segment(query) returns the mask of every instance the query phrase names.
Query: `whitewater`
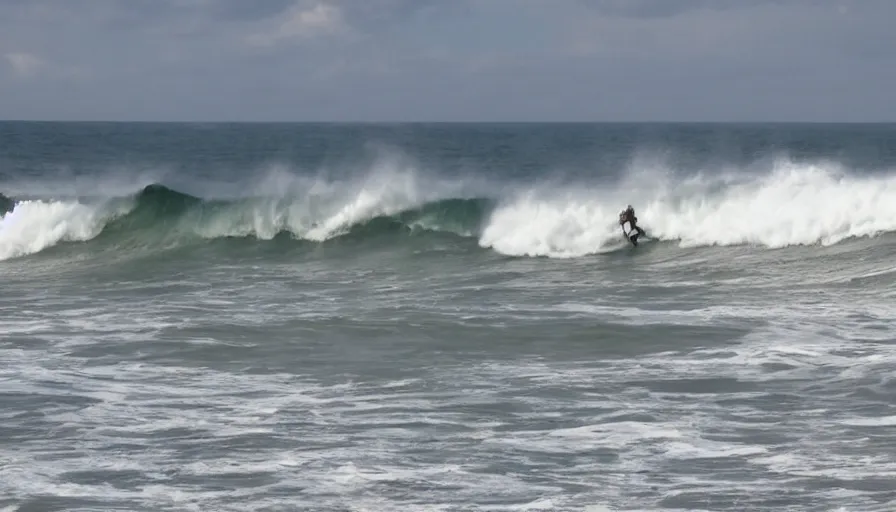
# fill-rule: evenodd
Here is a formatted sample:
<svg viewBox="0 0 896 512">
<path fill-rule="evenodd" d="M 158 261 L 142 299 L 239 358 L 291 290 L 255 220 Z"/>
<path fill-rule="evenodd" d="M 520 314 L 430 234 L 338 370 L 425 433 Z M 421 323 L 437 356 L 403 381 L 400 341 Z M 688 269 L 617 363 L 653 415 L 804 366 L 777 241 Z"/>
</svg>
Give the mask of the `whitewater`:
<svg viewBox="0 0 896 512">
<path fill-rule="evenodd" d="M 464 124 L 406 125 L 39 123 L 0 123 L 0 131 L 0 348 L 0 510 L 193 510 L 440 511 L 811 510 L 888 512 L 896 508 L 896 381 L 891 370 L 896 362 L 896 127 L 888 125 Z M 617 214 L 631 203 L 649 238 L 633 248 L 622 236 Z"/>
<path fill-rule="evenodd" d="M 301 180 L 298 176 L 287 194 L 224 199 L 195 197 L 154 183 L 130 194 L 85 202 L 74 199 L 34 199 L 17 202 L 5 197 L 7 211 L 0 221 L 0 259 L 30 255 L 61 243 L 91 241 L 107 230 L 117 230 L 122 237 L 159 236 L 187 238 L 247 237 L 264 242 L 284 233 L 297 240 L 321 242 L 348 235 L 374 223 L 382 229 L 422 230 L 476 238 L 480 246 L 511 256 L 577 257 L 624 248 L 616 218 L 625 205 L 635 202 L 641 225 L 648 229 L 650 238 L 684 247 L 747 245 L 776 248 L 799 245 L 830 245 L 849 239 L 878 236 L 896 230 L 896 174 L 854 177 L 835 164 L 800 164 L 777 160 L 767 174 L 742 176 L 689 176 L 675 183 L 666 183 L 641 173 L 637 185 L 630 180 L 628 184 L 506 185 L 497 193 L 495 185 L 479 186 L 474 193 L 463 194 L 474 188 L 462 180 L 454 182 L 436 181 L 413 169 L 376 169 L 369 175 L 348 183 Z"/>
</svg>

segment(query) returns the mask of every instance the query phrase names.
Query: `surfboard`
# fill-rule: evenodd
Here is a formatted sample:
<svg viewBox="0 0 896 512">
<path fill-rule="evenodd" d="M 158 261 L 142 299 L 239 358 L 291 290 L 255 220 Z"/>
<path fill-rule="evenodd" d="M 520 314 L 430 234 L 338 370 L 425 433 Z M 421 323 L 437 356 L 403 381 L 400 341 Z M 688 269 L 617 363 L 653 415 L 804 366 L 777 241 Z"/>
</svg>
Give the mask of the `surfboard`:
<svg viewBox="0 0 896 512">
<path fill-rule="evenodd" d="M 638 231 L 634 229 L 629 221 L 625 221 L 622 225 L 623 232 L 626 239 L 634 246 L 638 246 L 638 241 L 639 235 Z"/>
</svg>

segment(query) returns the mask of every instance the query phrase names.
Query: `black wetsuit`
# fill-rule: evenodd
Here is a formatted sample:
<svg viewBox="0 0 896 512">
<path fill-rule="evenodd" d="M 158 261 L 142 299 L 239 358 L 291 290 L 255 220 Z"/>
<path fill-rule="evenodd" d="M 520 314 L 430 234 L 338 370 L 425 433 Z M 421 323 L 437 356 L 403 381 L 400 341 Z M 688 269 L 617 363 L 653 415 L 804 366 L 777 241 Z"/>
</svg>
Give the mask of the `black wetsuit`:
<svg viewBox="0 0 896 512">
<path fill-rule="evenodd" d="M 626 222 L 630 222 L 632 229 L 635 233 L 630 234 L 629 238 L 632 243 L 636 245 L 639 236 L 644 236 L 645 232 L 637 225 L 637 218 L 634 214 L 634 210 L 626 210 L 621 213 L 619 222 L 621 227 Z"/>
</svg>

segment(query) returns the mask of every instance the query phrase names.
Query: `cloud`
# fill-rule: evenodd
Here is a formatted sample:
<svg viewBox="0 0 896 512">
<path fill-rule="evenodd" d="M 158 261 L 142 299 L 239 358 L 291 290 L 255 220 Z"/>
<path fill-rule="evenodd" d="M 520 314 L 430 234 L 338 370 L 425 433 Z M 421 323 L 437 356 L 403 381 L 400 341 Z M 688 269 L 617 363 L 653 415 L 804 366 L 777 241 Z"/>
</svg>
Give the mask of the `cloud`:
<svg viewBox="0 0 896 512">
<path fill-rule="evenodd" d="M 44 61 L 32 54 L 23 52 L 11 52 L 4 55 L 5 59 L 12 70 L 15 76 L 22 78 L 32 77 L 42 69 L 45 65 Z"/>
<path fill-rule="evenodd" d="M 751 0 L 747 2 L 740 0 L 580 0 L 582 7 L 605 16 L 617 18 L 652 19 L 674 17 L 694 12 L 707 10 L 718 11 L 748 9 L 760 7 L 764 4 L 776 3 L 781 4 L 788 3 L 792 5 L 811 2 L 813 0 Z"/>
<path fill-rule="evenodd" d="M 218 0 L 205 3 L 205 7 L 208 14 L 213 19 L 225 21 L 232 21 L 249 22 L 261 20 L 280 15 L 284 11 L 288 10 L 296 4 L 296 0 L 269 0 L 257 1 L 235 0 Z"/>
<path fill-rule="evenodd" d="M 896 109 L 888 84 L 896 82 L 896 2 L 881 0 L 380 0 L 0 0 L 0 113 L 17 118 L 261 120 L 841 120 L 896 119 Z"/>
<path fill-rule="evenodd" d="M 347 33 L 348 27 L 343 18 L 341 9 L 337 6 L 320 2 L 309 7 L 300 2 L 277 17 L 272 31 L 254 33 L 246 39 L 250 44 L 260 46 L 271 46 L 284 41 L 311 39 L 324 36 Z"/>
</svg>

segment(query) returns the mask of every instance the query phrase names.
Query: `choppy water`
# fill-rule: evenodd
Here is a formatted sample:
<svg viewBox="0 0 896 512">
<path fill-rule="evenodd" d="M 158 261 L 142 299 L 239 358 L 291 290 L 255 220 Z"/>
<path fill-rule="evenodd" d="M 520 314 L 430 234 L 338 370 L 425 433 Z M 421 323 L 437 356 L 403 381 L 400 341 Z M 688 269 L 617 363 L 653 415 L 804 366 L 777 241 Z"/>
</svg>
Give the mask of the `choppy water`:
<svg viewBox="0 0 896 512">
<path fill-rule="evenodd" d="M 889 511 L 896 508 L 896 263 L 896 126 L 484 125 L 201 125 L 0 123 L 0 233 L 0 510 L 602 510 L 806 510 Z M 621 237 L 615 215 L 630 202 L 653 240 L 631 249 Z"/>
</svg>

